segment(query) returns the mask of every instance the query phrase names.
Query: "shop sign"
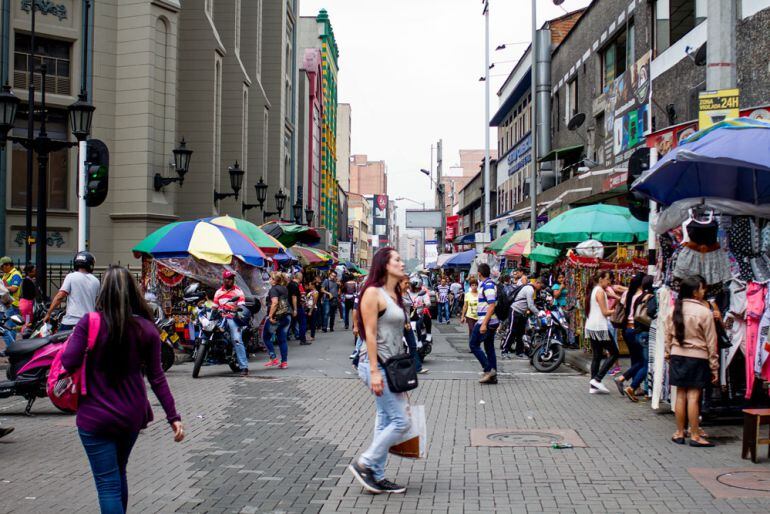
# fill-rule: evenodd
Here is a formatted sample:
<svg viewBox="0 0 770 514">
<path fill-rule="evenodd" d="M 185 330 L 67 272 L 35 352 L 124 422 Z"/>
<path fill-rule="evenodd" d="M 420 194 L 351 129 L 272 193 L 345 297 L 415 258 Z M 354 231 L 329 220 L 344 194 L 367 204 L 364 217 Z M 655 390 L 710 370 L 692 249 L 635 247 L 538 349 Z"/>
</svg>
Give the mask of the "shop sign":
<svg viewBox="0 0 770 514">
<path fill-rule="evenodd" d="M 531 131 L 510 151 L 507 158 L 508 172 L 509 177 L 531 162 L 532 136 Z"/>
<path fill-rule="evenodd" d="M 717 123 L 729 118 L 736 118 L 740 116 L 739 107 L 739 89 L 729 89 L 710 91 L 704 91 L 699 93 L 699 130 L 703 130 L 712 126 Z"/>
<path fill-rule="evenodd" d="M 446 217 L 446 239 L 451 241 L 458 234 L 459 224 L 459 215 L 455 215 Z"/>
<path fill-rule="evenodd" d="M 608 178 L 604 179 L 602 186 L 602 191 L 611 191 L 618 187 L 625 185 L 627 180 L 627 171 L 620 171 L 610 175 Z"/>
<path fill-rule="evenodd" d="M 649 70 L 651 51 L 648 51 L 627 70 L 606 87 L 604 94 L 606 98 L 605 125 L 605 132 L 606 136 L 604 147 L 605 164 L 613 166 L 626 162 L 635 147 L 645 142 L 645 135 L 649 132 L 650 124 L 649 96 L 650 90 Z"/>
<path fill-rule="evenodd" d="M 351 254 L 351 242 L 339 241 L 338 244 L 338 252 L 339 260 L 344 261 L 350 261 L 352 257 Z"/>
<path fill-rule="evenodd" d="M 52 15 L 58 18 L 59 22 L 67 18 L 67 7 L 63 4 L 57 4 L 49 0 L 35 0 L 35 5 L 36 11 L 44 15 Z M 20 6 L 21 10 L 27 13 L 31 13 L 32 2 L 33 0 L 21 0 L 21 4 Z"/>
<path fill-rule="evenodd" d="M 666 128 L 651 134 L 647 138 L 647 146 L 651 148 L 657 148 L 659 158 L 663 156 L 671 150 L 676 147 L 697 131 L 697 122 L 691 121 Z M 770 122 L 770 106 L 763 106 L 754 108 L 739 110 L 740 116 Z"/>
</svg>

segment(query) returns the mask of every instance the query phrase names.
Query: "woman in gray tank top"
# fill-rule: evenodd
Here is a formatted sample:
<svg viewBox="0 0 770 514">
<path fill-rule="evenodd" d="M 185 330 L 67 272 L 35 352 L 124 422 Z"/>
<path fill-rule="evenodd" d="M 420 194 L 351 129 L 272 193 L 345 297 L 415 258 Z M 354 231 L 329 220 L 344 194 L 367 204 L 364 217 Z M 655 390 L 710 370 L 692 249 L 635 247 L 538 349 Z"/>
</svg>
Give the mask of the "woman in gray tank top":
<svg viewBox="0 0 770 514">
<path fill-rule="evenodd" d="M 399 283 L 404 276 L 404 265 L 398 253 L 393 248 L 383 247 L 375 254 L 367 281 L 362 289 L 357 325 L 364 328 L 359 332 L 366 345 L 358 367 L 359 376 L 375 395 L 376 412 L 374 436 L 370 447 L 349 466 L 350 471 L 367 491 L 374 494 L 387 493 L 403 493 L 407 489 L 385 479 L 384 472 L 389 448 L 402 440 L 410 425 L 410 419 L 407 413 L 408 400 L 405 393 L 394 393 L 390 391 L 380 363 L 402 352 L 404 327 L 406 320 Z"/>
</svg>

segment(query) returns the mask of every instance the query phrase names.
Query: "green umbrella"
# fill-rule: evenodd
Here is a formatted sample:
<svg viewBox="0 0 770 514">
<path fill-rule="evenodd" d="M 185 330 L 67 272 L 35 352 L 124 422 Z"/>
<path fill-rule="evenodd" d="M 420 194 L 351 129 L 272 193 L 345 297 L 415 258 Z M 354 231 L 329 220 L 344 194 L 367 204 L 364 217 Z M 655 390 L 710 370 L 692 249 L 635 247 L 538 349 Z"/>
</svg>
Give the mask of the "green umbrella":
<svg viewBox="0 0 770 514">
<path fill-rule="evenodd" d="M 280 221 L 274 221 L 263 224 L 261 227 L 265 232 L 275 238 L 288 248 L 298 243 L 305 245 L 311 245 L 319 243 L 321 238 L 317 230 L 311 227 Z"/>
<path fill-rule="evenodd" d="M 485 248 L 486 251 L 498 253 L 504 249 L 506 244 L 510 238 L 514 235 L 516 231 L 509 231 L 496 239 L 487 246 Z"/>
<path fill-rule="evenodd" d="M 597 204 L 571 209 L 561 214 L 538 229 L 535 234 L 535 241 L 543 243 L 579 243 L 589 239 L 595 239 L 602 242 L 629 243 L 646 241 L 648 233 L 648 224 L 633 217 L 628 209 L 624 207 L 604 204 Z"/>
<path fill-rule="evenodd" d="M 538 245 L 527 257 L 531 260 L 547 265 L 549 265 L 557 261 L 561 253 L 558 249 L 548 247 L 544 245 Z"/>
</svg>

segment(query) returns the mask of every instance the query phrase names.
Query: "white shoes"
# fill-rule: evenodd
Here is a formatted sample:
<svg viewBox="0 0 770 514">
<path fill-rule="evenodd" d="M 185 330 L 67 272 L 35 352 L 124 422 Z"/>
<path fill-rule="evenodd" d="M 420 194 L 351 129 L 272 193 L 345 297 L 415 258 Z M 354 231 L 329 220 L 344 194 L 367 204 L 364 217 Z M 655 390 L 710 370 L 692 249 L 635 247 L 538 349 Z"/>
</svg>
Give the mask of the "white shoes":
<svg viewBox="0 0 770 514">
<path fill-rule="evenodd" d="M 610 392 L 602 383 L 594 379 L 593 378 L 590 382 L 591 391 L 590 389 L 591 394 L 609 394 Z"/>
</svg>

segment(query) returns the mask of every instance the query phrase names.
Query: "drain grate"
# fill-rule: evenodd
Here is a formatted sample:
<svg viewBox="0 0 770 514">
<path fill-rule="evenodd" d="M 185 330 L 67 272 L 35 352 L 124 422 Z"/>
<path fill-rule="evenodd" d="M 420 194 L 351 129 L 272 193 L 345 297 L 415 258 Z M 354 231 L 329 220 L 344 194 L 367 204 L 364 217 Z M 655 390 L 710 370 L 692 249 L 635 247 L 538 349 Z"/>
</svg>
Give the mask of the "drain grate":
<svg viewBox="0 0 770 514">
<path fill-rule="evenodd" d="M 706 489 L 717 499 L 756 498 L 770 498 L 770 470 L 751 468 L 692 468 L 687 471 Z"/>
<path fill-rule="evenodd" d="M 575 431 L 570 429 L 542 429 L 538 430 L 528 429 L 515 429 L 499 428 L 495 429 L 475 428 L 471 430 L 471 446 L 488 447 L 550 447 L 554 442 L 561 443 L 568 443 L 575 447 L 586 447 L 585 443 Z"/>
</svg>

